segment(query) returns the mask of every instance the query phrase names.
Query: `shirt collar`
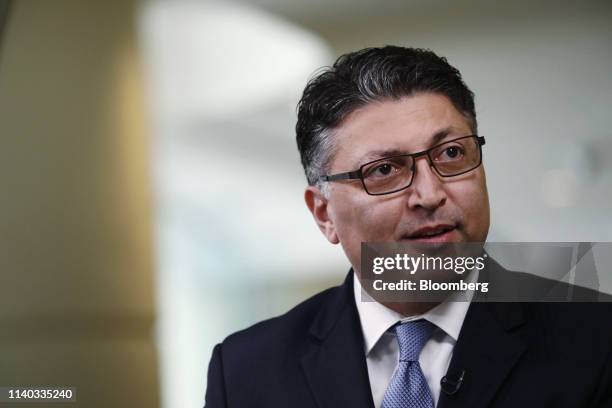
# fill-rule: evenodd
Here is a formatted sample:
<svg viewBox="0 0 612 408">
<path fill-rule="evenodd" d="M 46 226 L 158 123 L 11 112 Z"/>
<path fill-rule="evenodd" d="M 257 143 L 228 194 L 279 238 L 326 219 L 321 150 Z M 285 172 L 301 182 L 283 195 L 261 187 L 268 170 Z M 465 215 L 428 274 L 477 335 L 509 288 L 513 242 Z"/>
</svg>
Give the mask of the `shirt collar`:
<svg viewBox="0 0 612 408">
<path fill-rule="evenodd" d="M 403 322 L 420 319 L 428 320 L 442 330 L 456 342 L 472 298 L 474 293 L 469 291 L 467 300 L 461 300 L 454 294 L 443 302 L 426 312 L 420 315 L 406 317 L 373 300 L 362 288 L 361 284 L 356 274 L 353 280 L 354 296 L 363 332 L 366 356 L 390 327 L 401 321 Z M 478 270 L 474 269 L 466 278 L 466 282 L 476 282 L 478 278 Z"/>
</svg>

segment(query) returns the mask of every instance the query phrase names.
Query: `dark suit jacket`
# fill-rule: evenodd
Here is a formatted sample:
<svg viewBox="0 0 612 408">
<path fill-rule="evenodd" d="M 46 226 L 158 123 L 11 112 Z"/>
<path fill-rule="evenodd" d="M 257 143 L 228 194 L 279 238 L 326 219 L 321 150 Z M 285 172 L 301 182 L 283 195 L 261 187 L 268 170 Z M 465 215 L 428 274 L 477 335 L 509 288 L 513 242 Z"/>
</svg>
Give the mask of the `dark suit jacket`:
<svg viewBox="0 0 612 408">
<path fill-rule="evenodd" d="M 460 389 L 453 396 L 441 393 L 438 407 L 502 407 L 506 408 L 529 407 L 612 407 L 612 303 L 474 303 L 470 305 L 450 362 L 449 375 L 466 370 Z M 330 407 L 373 408 L 373 404 L 365 359 L 363 337 L 354 298 L 351 271 L 342 286 L 329 289 L 310 298 L 282 316 L 265 321 L 230 336 L 214 348 L 209 368 L 205 407 L 319 408 Z M 527 274 L 504 271 L 510 285 L 525 281 Z M 547 282 L 531 277 L 537 285 L 549 287 Z"/>
</svg>

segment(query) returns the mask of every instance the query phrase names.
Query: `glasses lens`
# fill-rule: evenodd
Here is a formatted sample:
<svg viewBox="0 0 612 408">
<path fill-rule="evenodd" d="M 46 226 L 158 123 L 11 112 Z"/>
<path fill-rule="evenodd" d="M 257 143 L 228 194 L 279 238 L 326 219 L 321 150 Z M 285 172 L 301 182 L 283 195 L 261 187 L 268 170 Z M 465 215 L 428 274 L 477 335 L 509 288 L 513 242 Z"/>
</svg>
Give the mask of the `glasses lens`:
<svg viewBox="0 0 612 408">
<path fill-rule="evenodd" d="M 363 180 L 367 190 L 371 194 L 381 194 L 401 189 L 406 187 L 411 183 L 412 175 L 412 167 L 413 159 L 409 156 L 396 156 L 375 161 L 367 164 L 362 167 Z"/>
<path fill-rule="evenodd" d="M 433 164 L 438 172 L 444 176 L 451 176 L 466 172 L 475 168 L 479 165 L 481 160 L 480 153 L 480 149 L 477 141 L 475 137 L 469 137 L 445 143 L 431 150 L 430 155 Z"/>
</svg>

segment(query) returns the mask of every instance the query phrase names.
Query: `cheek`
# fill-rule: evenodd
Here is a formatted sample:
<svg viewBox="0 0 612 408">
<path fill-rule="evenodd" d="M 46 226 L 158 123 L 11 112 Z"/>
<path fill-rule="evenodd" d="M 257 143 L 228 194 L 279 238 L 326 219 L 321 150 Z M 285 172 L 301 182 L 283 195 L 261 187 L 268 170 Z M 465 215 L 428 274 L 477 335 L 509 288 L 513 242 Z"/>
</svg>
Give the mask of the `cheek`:
<svg viewBox="0 0 612 408">
<path fill-rule="evenodd" d="M 478 178 L 475 182 L 467 183 L 460 189 L 454 193 L 455 201 L 461 209 L 464 219 L 463 219 L 465 230 L 468 236 L 466 238 L 471 241 L 485 241 L 489 227 L 489 206 L 488 195 L 484 179 Z"/>
<path fill-rule="evenodd" d="M 359 273 L 361 246 L 361 242 L 392 242 L 396 226 L 401 216 L 401 211 L 396 203 L 388 202 L 369 196 L 359 200 L 343 201 L 341 205 L 337 205 L 335 209 L 334 220 L 337 234 L 343 249 L 349 260 Z"/>
<path fill-rule="evenodd" d="M 362 241 L 387 241 L 393 238 L 398 219 L 401 218 L 401 205 L 398 200 L 385 200 L 384 198 L 368 196 L 349 199 L 345 199 L 337 203 L 335 210 L 335 220 L 336 230 L 341 242 L 359 246 Z"/>
</svg>

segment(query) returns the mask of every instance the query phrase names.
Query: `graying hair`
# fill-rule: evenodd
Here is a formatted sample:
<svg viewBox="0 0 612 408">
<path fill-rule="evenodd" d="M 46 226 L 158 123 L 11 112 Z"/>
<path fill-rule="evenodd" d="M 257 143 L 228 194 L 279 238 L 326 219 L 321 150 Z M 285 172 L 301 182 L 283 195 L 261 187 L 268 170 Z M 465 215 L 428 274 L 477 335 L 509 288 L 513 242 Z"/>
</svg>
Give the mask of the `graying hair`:
<svg viewBox="0 0 612 408">
<path fill-rule="evenodd" d="M 331 129 L 323 129 L 312 136 L 318 140 L 313 147 L 313 151 L 311 152 L 310 165 L 305 169 L 307 179 L 310 185 L 316 185 L 327 197 L 328 189 L 328 183 L 320 181 L 321 176 L 328 174 L 330 170 L 329 165 L 336 148 L 334 131 Z"/>
</svg>

